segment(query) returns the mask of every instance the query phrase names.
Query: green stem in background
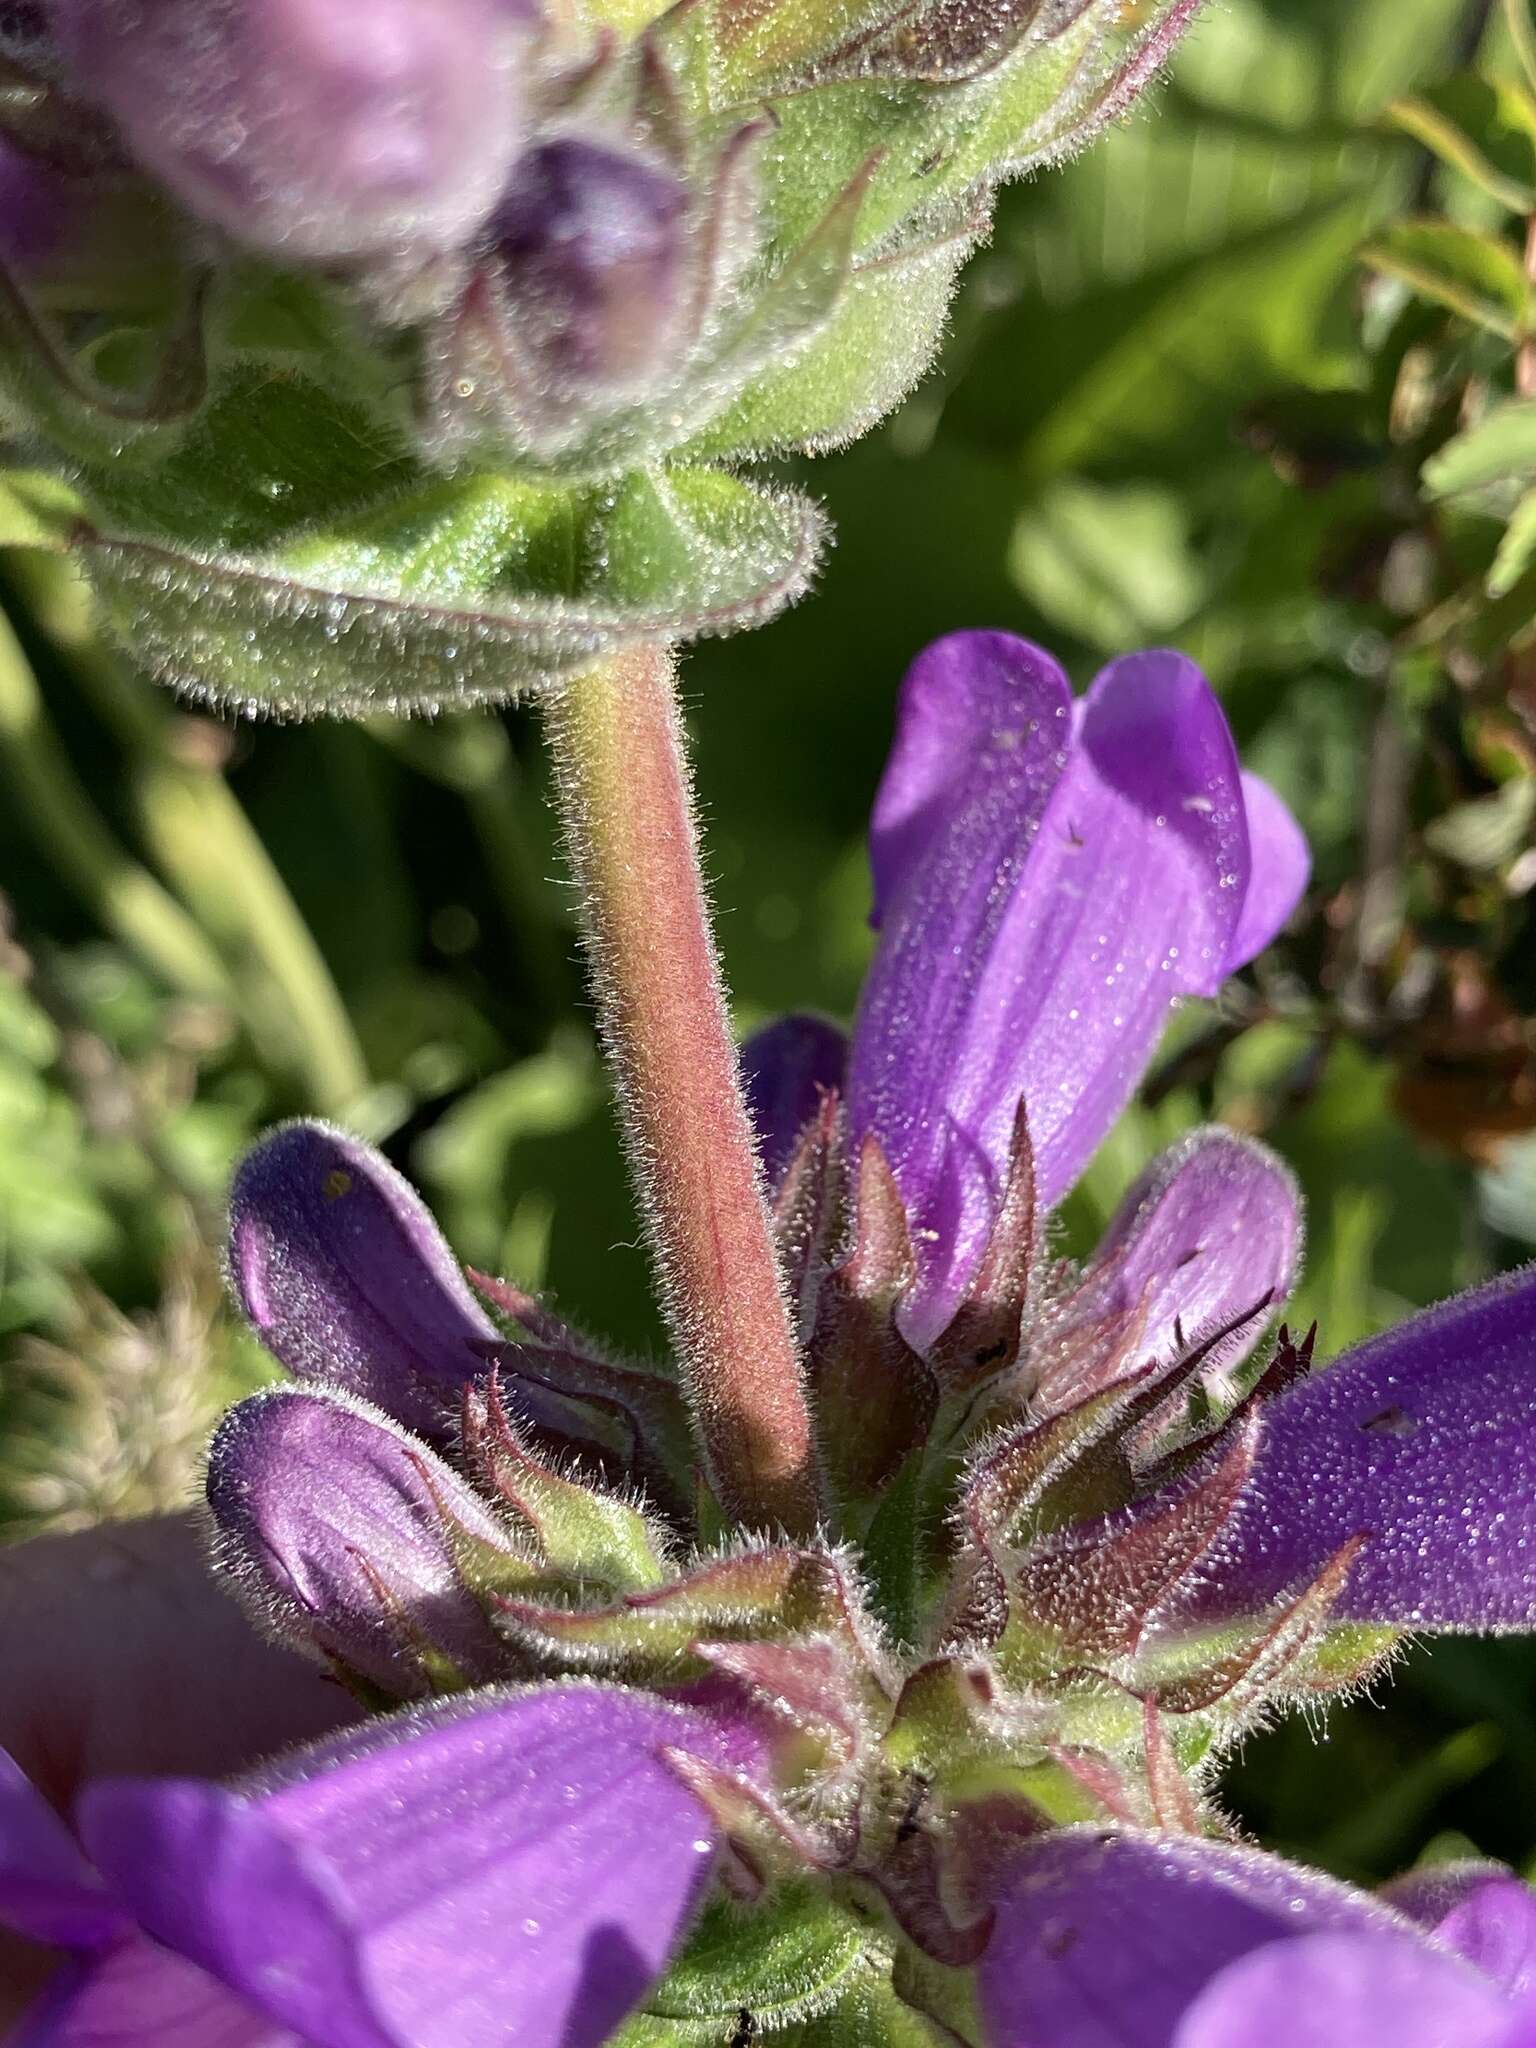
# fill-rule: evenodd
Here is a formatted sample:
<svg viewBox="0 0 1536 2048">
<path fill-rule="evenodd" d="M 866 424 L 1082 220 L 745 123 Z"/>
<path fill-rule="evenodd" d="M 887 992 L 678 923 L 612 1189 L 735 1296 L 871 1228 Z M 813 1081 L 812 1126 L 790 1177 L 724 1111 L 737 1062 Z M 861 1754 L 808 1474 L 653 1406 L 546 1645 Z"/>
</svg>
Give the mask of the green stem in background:
<svg viewBox="0 0 1536 2048">
<path fill-rule="evenodd" d="M 697 836 L 670 651 L 647 649 L 625 654 L 549 694 L 547 707 L 566 837 L 581 899 L 601 1020 L 679 1362 L 711 1484 L 723 1508 L 739 1524 L 808 1534 L 819 1519 L 814 1442 L 798 1351 L 782 1285 L 704 897 Z"/>
<path fill-rule="evenodd" d="M 518 949 L 517 977 L 550 1017 L 567 1009 L 571 992 L 566 960 L 570 933 L 552 920 L 549 894 L 536 885 L 543 868 L 525 830 L 519 805 L 520 769 L 509 735 L 493 713 L 462 713 L 429 723 L 405 720 L 377 721 L 368 730 L 408 766 L 455 793 L 463 803 Z"/>
<path fill-rule="evenodd" d="M 1529 87 L 1536 92 L 1536 27 L 1533 23 L 1528 0 L 1503 0 L 1503 10 L 1509 31 Z"/>
<path fill-rule="evenodd" d="M 76 777 L 47 714 L 36 679 L 8 619 L 0 609 L 0 763 L 9 796 L 26 818 L 38 845 L 100 921 L 155 976 L 180 994 L 233 1006 L 234 993 L 227 970 L 202 930 L 155 878 L 119 844 Z"/>
<path fill-rule="evenodd" d="M 128 674 L 95 632 L 87 589 L 65 564 L 48 555 L 17 552 L 7 560 L 7 575 L 26 598 L 31 617 L 68 665 L 127 750 L 130 776 L 141 826 L 159 865 L 176 890 L 233 961 L 236 1005 L 255 1037 L 280 1047 L 284 1063 L 300 1073 L 311 1107 L 336 1112 L 361 1096 L 370 1085 L 366 1065 L 349 1016 L 316 942 L 269 854 L 207 749 L 187 744 L 200 729 Z"/>
</svg>

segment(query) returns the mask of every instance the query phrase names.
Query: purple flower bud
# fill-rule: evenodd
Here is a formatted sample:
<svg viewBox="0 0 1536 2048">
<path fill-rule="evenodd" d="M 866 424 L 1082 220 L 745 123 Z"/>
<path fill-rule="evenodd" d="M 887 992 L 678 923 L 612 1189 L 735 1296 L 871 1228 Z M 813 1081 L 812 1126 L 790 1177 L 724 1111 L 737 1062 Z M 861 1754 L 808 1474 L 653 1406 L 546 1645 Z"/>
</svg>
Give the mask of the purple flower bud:
<svg viewBox="0 0 1536 2048">
<path fill-rule="evenodd" d="M 506 1667 L 505 1651 L 461 1572 L 461 1559 L 476 1548 L 517 1556 L 506 1533 L 460 1479 L 424 1445 L 361 1403 L 298 1389 L 276 1388 L 239 1403 L 222 1421 L 210 1448 L 207 1495 L 218 1537 L 218 1560 L 260 1622 L 285 1643 L 327 1655 L 399 1697 L 425 1694 L 434 1674 L 484 1681 Z"/>
<path fill-rule="evenodd" d="M 496 245 L 512 321 L 536 375 L 558 390 L 643 385 L 662 369 L 679 328 L 688 266 L 688 190 L 669 170 L 630 153 L 568 136 L 523 156 L 495 218 Z"/>
<path fill-rule="evenodd" d="M 72 85 L 111 113 L 133 153 L 191 209 L 253 245 L 292 260 L 329 262 L 407 249 L 422 252 L 459 246 L 475 233 L 494 205 L 520 141 L 519 19 L 506 0 L 144 0 L 59 0 L 56 27 Z"/>
</svg>

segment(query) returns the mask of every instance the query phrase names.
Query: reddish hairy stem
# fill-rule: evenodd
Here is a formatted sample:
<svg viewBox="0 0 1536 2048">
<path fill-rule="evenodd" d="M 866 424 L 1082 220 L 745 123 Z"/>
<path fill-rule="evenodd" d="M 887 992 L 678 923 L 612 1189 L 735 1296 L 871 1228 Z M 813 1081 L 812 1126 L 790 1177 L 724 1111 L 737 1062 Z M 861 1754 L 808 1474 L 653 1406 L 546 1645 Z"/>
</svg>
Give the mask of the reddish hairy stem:
<svg viewBox="0 0 1536 2048">
<path fill-rule="evenodd" d="M 594 981 L 624 1128 L 688 1400 L 710 1483 L 725 1510 L 740 1523 L 807 1535 L 819 1518 L 812 1426 L 732 1041 L 701 878 L 697 835 L 669 650 L 644 648 L 615 658 L 549 696 L 546 722 L 556 761 L 567 845 L 581 896 Z"/>
</svg>

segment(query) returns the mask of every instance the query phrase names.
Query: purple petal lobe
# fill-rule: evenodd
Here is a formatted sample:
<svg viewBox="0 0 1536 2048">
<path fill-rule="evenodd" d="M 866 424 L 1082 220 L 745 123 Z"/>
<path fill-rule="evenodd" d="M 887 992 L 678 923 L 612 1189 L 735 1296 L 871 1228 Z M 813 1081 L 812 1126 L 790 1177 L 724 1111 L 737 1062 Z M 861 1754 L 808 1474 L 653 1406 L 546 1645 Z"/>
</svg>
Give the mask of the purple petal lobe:
<svg viewBox="0 0 1536 2048">
<path fill-rule="evenodd" d="M 459 1572 L 455 1542 L 462 1538 L 512 1555 L 511 1539 L 459 1477 L 427 1448 L 382 1416 L 342 1397 L 281 1386 L 249 1398 L 227 1413 L 210 1444 L 207 1497 L 219 1538 L 217 1563 L 263 1625 L 296 1648 L 325 1652 L 399 1697 L 430 1689 L 422 1652 L 435 1652 L 465 1678 L 484 1681 L 505 1668 L 505 1649 Z"/>
<path fill-rule="evenodd" d="M 1288 1935 L 1327 1931 L 1381 1936 L 1434 1954 L 1397 1916 L 1338 1882 L 1259 1851 L 1176 1836 L 1107 1835 L 1097 1829 L 1067 1829 L 1023 1851 L 1008 1865 L 994 1896 L 997 1925 L 978 1969 L 978 1996 L 989 2048 L 1187 2048 L 1179 2024 L 1188 2007 L 1218 1971 L 1251 1951 Z"/>
<path fill-rule="evenodd" d="M 749 1037 L 741 1047 L 741 1065 L 748 1103 L 770 1186 L 776 1186 L 807 1123 L 816 1112 L 824 1094 L 842 1088 L 847 1055 L 847 1038 L 841 1030 L 827 1020 L 808 1014 L 789 1014 Z"/>
<path fill-rule="evenodd" d="M 1290 2048 L 1454 2048 L 1500 2048 L 1512 2017 L 1504 2000 L 1464 1964 L 1396 1934 L 1316 1933 L 1268 1944 L 1228 1966 L 1197 1999 L 1174 2035 L 1175 2048 L 1270 2048 L 1282 2041 Z"/>
<path fill-rule="evenodd" d="M 1226 965 L 1232 973 L 1253 959 L 1271 943 L 1297 907 L 1311 873 L 1310 849 L 1298 823 L 1279 795 L 1261 778 L 1245 770 L 1241 777 L 1248 832 L 1250 860 L 1248 885 L 1237 927 L 1229 944 Z"/>
<path fill-rule="evenodd" d="M 1071 705 L 1071 688 L 1059 664 L 1045 651 L 1008 633 L 967 630 L 932 643 L 911 664 L 900 690 L 895 738 L 872 811 L 870 853 L 874 890 L 873 923 L 882 926 L 895 895 L 958 835 L 982 842 L 1028 839 L 1062 767 Z M 990 832 L 977 813 L 992 812 Z"/>
<path fill-rule="evenodd" d="M 849 1115 L 853 1135 L 876 1134 L 930 1244 L 925 1298 L 912 1312 L 914 1342 L 939 1328 L 984 1240 L 1022 1096 L 1028 1117 L 1042 1202 L 1059 1201 L 1125 1104 L 1154 1048 L 1174 998 L 1214 994 L 1227 970 L 1251 876 L 1247 814 L 1232 738 L 1219 704 L 1195 665 L 1167 651 L 1124 658 L 1098 677 L 1073 722 L 1061 673 L 1038 650 L 1000 635 L 956 635 L 919 659 L 904 689 L 897 747 L 875 811 L 873 845 L 883 936 L 864 995 L 850 1068 Z"/>
<path fill-rule="evenodd" d="M 502 2048 L 514 2017 L 519 2048 L 599 2048 L 660 1972 L 685 1927 L 713 1867 L 714 1838 L 706 1811 L 661 1758 L 671 1746 L 730 1763 L 728 1735 L 700 1716 L 612 1688 L 576 1684 L 475 1696 L 398 1716 L 312 1750 L 265 1789 L 243 1794 L 188 1782 L 100 1784 L 81 1809 L 89 1849 L 150 1930 L 319 2048 Z"/>
<path fill-rule="evenodd" d="M 120 1908 L 105 1894 L 66 1826 L 7 1753 L 0 1749 L 0 1922 L 31 1940 L 47 1945 L 82 1949 L 99 1947 L 114 1939 L 129 1923 Z"/>
<path fill-rule="evenodd" d="M 1410 1626 L 1482 1628 L 1529 1625 L 1536 1617 L 1536 1269 L 1528 1268 L 1407 1320 L 1283 1393 L 1266 1408 L 1267 1430 L 1250 1490 L 1212 1567 L 1202 1613 L 1253 1613 L 1316 1573 L 1351 1536 L 1367 1536 L 1337 1611 L 1344 1618 Z"/>
<path fill-rule="evenodd" d="M 1198 1130 L 1156 1159 L 1127 1195 L 1067 1305 L 1061 1335 L 1068 1342 L 1079 1329 L 1101 1321 L 1111 1328 L 1127 1316 L 1140 1314 L 1139 1359 L 1168 1362 L 1201 1336 L 1264 1304 L 1282 1305 L 1293 1285 L 1302 1243 L 1301 1204 L 1293 1175 L 1279 1158 L 1260 1145 L 1223 1129 Z M 1230 1369 L 1252 1348 L 1264 1325 L 1258 1316 L 1229 1349 L 1217 1353 L 1212 1362 Z"/>
<path fill-rule="evenodd" d="M 1536 1897 L 1528 1886 L 1510 1873 L 1488 1876 L 1466 1888 L 1464 1895 L 1439 1919 L 1434 1929 L 1436 1937 L 1510 1995 L 1524 1997 L 1536 1992 Z"/>
<path fill-rule="evenodd" d="M 431 1215 L 406 1181 L 371 1147 L 317 1122 L 281 1126 L 246 1156 L 238 1170 L 231 1196 L 229 1265 L 236 1296 L 263 1343 L 297 1377 L 335 1386 L 369 1399 L 410 1428 L 441 1436 L 466 1382 L 484 1368 L 480 1347 L 498 1334 L 477 1304 Z"/>
<path fill-rule="evenodd" d="M 138 1936 L 104 1956 L 68 1970 L 47 1989 L 7 2048 L 308 2048 L 299 2036 L 259 2015 L 195 1965 Z"/>
</svg>

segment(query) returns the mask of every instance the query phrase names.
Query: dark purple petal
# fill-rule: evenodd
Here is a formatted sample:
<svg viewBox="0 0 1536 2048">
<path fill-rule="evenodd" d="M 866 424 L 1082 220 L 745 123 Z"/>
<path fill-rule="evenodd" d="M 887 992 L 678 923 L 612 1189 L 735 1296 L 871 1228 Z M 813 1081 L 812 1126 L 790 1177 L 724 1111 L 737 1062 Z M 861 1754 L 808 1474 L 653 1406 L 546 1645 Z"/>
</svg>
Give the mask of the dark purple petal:
<svg viewBox="0 0 1536 2048">
<path fill-rule="evenodd" d="M 1249 876 L 1242 911 L 1229 946 L 1226 964 L 1229 974 L 1247 964 L 1268 946 L 1293 914 L 1311 876 L 1311 851 L 1297 821 L 1279 795 L 1259 776 L 1245 770 L 1241 777 L 1249 841 Z"/>
<path fill-rule="evenodd" d="M 1177 1836 L 1107 1835 L 1100 1829 L 1071 1829 L 1053 1834 L 1016 1854 L 995 1892 L 996 1927 L 978 1969 L 978 1995 L 989 2048 L 1187 2048 L 1179 2023 L 1201 1990 L 1227 1965 L 1280 1937 L 1326 1931 L 1398 1940 L 1411 1953 L 1435 1953 L 1404 1921 L 1360 1892 L 1260 1851 Z M 1304 2048 L 1303 2040 L 1270 2034 L 1264 2048 Z"/>
<path fill-rule="evenodd" d="M 877 1135 L 931 1246 L 921 1300 L 909 1309 L 909 1335 L 920 1342 L 941 1325 L 985 1236 L 1023 1097 L 1042 1202 L 1060 1200 L 1129 1098 L 1178 996 L 1214 994 L 1231 964 L 1251 874 L 1246 803 L 1231 735 L 1218 702 L 1195 665 L 1173 652 L 1140 654 L 1110 665 L 1073 717 L 1061 672 L 1038 650 L 1004 635 L 956 635 L 920 657 L 903 691 L 897 747 L 876 807 L 872 841 L 883 935 L 863 998 L 849 1074 L 849 1119 L 854 1136 Z"/>
<path fill-rule="evenodd" d="M 1349 1538 L 1367 1536 L 1337 1611 L 1344 1618 L 1412 1626 L 1480 1628 L 1527 1626 L 1536 1618 L 1536 1268 L 1528 1268 L 1407 1320 L 1281 1394 L 1266 1410 L 1267 1428 L 1251 1487 L 1212 1566 L 1200 1609 L 1206 1616 L 1253 1613 L 1317 1573 Z"/>
<path fill-rule="evenodd" d="M 456 1411 L 465 1382 L 484 1370 L 483 1348 L 498 1334 L 472 1295 L 439 1229 L 411 1186 L 372 1147 L 320 1123 L 302 1122 L 280 1127 L 247 1155 L 238 1170 L 231 1196 L 229 1270 L 238 1300 L 266 1348 L 296 1376 L 356 1393 L 423 1434 L 441 1436 Z"/>
<path fill-rule="evenodd" d="M 73 231 L 88 192 L 79 180 L 69 178 L 20 149 L 10 138 L 0 135 L 0 257 L 9 267 L 25 271 L 50 255 Z"/>
<path fill-rule="evenodd" d="M 1197 1999 L 1173 2037 L 1175 2048 L 1324 2048 L 1502 2048 L 1513 2016 L 1505 2000 L 1462 1962 L 1394 1934 L 1316 1933 L 1271 1943 L 1228 1965 Z"/>
<path fill-rule="evenodd" d="M 87 1848 L 149 1930 L 319 2048 L 503 2048 L 513 2021 L 519 2048 L 599 2048 L 661 1971 L 688 1922 L 713 1867 L 715 1840 L 707 1811 L 661 1758 L 669 1746 L 730 1764 L 732 1743 L 712 1722 L 649 1697 L 583 1683 L 441 1701 L 320 1745 L 247 1794 L 187 1781 L 100 1783 L 81 1802 Z"/>
<path fill-rule="evenodd" d="M 96 1948 L 116 1938 L 128 1924 L 125 1915 L 103 1890 L 64 1823 L 6 1752 L 0 1749 L 0 1923 L 41 1944 L 72 1948 Z"/>
<path fill-rule="evenodd" d="M 309 2048 L 299 2036 L 259 2015 L 193 1964 L 138 1936 L 103 1957 L 68 1969 L 52 1982 L 6 2048 Z"/>
<path fill-rule="evenodd" d="M 665 366 L 683 312 L 688 279 L 689 199 L 687 188 L 668 168 L 631 152 L 566 134 L 531 151 L 517 162 L 494 220 L 495 247 L 507 290 L 510 318 L 541 379 L 559 387 L 624 387 L 642 383 Z"/>
<path fill-rule="evenodd" d="M 837 1026 L 817 1016 L 799 1013 L 786 1016 L 750 1036 L 741 1047 L 741 1068 L 750 1111 L 770 1186 L 777 1184 L 797 1142 L 826 1093 L 842 1088 L 847 1057 L 847 1037 Z"/>
<path fill-rule="evenodd" d="M 1267 1148 L 1229 1131 L 1213 1128 L 1196 1131 L 1156 1159 L 1124 1198 L 1083 1278 L 1065 1305 L 1060 1339 L 1070 1345 L 1075 1332 L 1099 1322 L 1110 1326 L 1139 1313 L 1136 1360 L 1171 1362 L 1187 1345 L 1257 1308 L 1283 1305 L 1294 1282 L 1303 1236 L 1300 1196 L 1290 1169 Z M 1265 1317 L 1259 1315 L 1226 1347 L 1212 1353 L 1212 1364 L 1230 1369 L 1246 1355 L 1261 1334 Z"/>
<path fill-rule="evenodd" d="M 327 1654 L 400 1698 L 432 1690 L 426 1657 L 442 1659 L 466 1680 L 483 1681 L 506 1669 L 505 1649 L 460 1572 L 461 1544 L 474 1543 L 512 1558 L 515 1546 L 479 1499 L 443 1461 L 385 1417 L 337 1396 L 281 1386 L 251 1397 L 226 1413 L 210 1445 L 207 1496 L 218 1538 L 215 1560 L 261 1624 L 292 1647 Z"/>
<path fill-rule="evenodd" d="M 502 0 L 169 0 L 68 0 L 57 8 L 58 31 L 73 85 L 113 115 L 134 154 L 193 210 L 242 238 L 289 260 L 326 262 L 404 248 L 407 252 L 456 247 L 474 234 L 496 203 L 522 136 L 518 27 Z"/>
</svg>

